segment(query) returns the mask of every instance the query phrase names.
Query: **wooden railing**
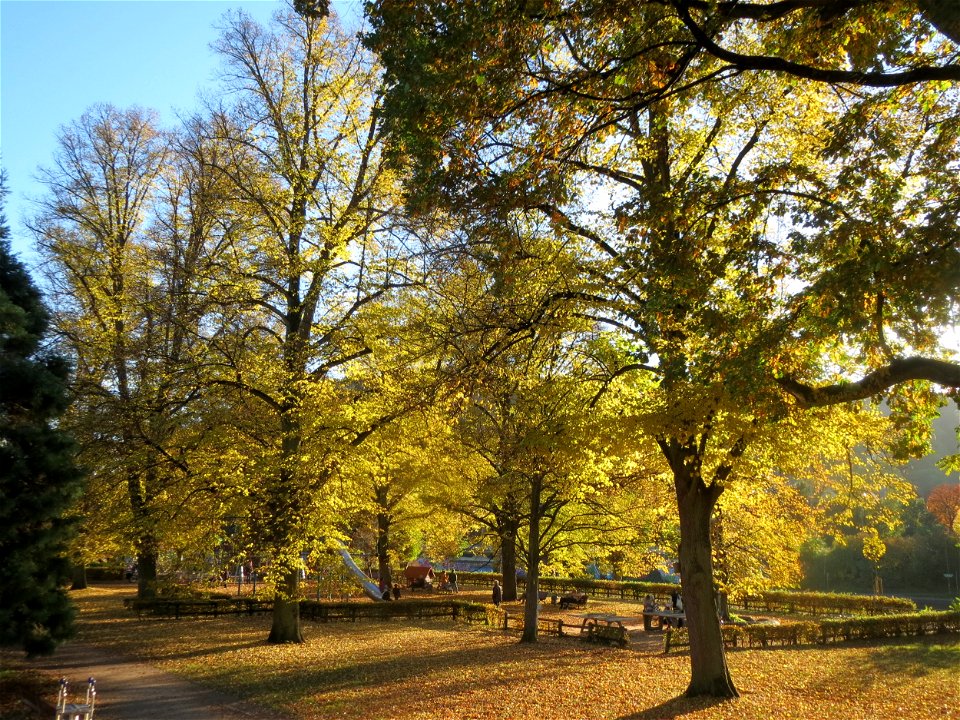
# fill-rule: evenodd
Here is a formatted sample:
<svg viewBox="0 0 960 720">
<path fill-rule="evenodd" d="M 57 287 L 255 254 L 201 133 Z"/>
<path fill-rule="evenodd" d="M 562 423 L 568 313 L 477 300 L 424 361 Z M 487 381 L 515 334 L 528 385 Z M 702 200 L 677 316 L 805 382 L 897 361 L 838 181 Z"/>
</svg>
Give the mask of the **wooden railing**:
<svg viewBox="0 0 960 720">
<path fill-rule="evenodd" d="M 304 600 L 300 603 L 301 618 L 317 622 L 352 621 L 367 619 L 385 619 L 399 617 L 412 619 L 440 618 L 445 617 L 465 622 L 488 624 L 486 605 L 449 599 L 373 603 L 365 602 L 339 602 L 335 603 Z M 136 612 L 139 617 L 146 615 L 179 619 L 185 617 L 219 616 L 233 614 L 245 614 L 250 615 L 272 612 L 274 601 L 245 598 L 215 599 L 164 598 L 145 600 L 129 598 L 124 601 L 125 607 Z"/>
<path fill-rule="evenodd" d="M 124 600 L 125 607 L 134 611 L 141 617 L 145 614 L 154 616 L 174 618 L 208 616 L 218 617 L 222 615 L 239 614 L 253 615 L 273 611 L 273 601 L 248 598 L 211 599 L 168 598 L 150 599 L 128 598 Z"/>
</svg>

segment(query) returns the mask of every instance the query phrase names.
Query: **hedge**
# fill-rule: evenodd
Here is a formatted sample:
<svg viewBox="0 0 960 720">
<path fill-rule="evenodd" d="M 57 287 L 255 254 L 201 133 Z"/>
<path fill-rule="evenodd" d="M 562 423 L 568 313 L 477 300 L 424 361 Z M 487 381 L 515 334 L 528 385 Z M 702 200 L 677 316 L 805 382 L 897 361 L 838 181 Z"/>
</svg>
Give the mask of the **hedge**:
<svg viewBox="0 0 960 720">
<path fill-rule="evenodd" d="M 845 614 L 868 615 L 915 611 L 917 606 L 909 599 L 881 596 L 790 591 L 767 591 L 730 603 L 731 607 L 741 608 L 746 611 L 759 610 L 792 614 Z M 545 577 L 539 579 L 539 591 L 561 595 L 575 591 L 584 592 L 592 596 L 628 598 L 639 600 L 649 593 L 662 602 L 680 588 L 677 584 L 633 581 L 616 581 L 587 578 L 565 578 Z M 482 586 L 491 586 L 494 579 L 502 581 L 502 575 L 491 573 L 458 573 L 458 581 L 461 585 Z M 525 581 L 518 579 L 518 585 L 523 586 Z"/>
<path fill-rule="evenodd" d="M 916 604 L 909 599 L 884 596 L 871 596 L 847 594 L 786 591 L 768 591 L 744 598 L 737 605 L 745 610 L 765 610 L 769 612 L 778 611 L 790 614 L 797 613 L 818 614 L 883 614 L 916 610 Z"/>
<path fill-rule="evenodd" d="M 893 614 L 881 616 L 792 622 L 777 624 L 723 625 L 722 630 L 725 646 L 736 648 L 764 648 L 774 645 L 784 646 L 789 645 L 824 644 L 860 640 L 935 634 L 960 633 L 960 612 L 953 611 L 933 612 L 926 611 L 909 614 Z M 664 638 L 664 653 L 678 647 L 690 646 L 686 628 L 673 628 L 666 632 Z"/>
</svg>

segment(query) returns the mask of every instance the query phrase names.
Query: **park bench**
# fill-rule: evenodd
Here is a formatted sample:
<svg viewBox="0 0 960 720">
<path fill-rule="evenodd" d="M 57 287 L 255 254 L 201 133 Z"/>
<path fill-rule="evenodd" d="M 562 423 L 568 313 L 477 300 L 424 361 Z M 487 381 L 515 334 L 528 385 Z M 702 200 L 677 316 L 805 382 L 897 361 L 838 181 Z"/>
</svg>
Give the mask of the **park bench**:
<svg viewBox="0 0 960 720">
<path fill-rule="evenodd" d="M 559 603 L 561 610 L 566 610 L 572 607 L 582 608 L 586 605 L 588 597 L 586 593 L 578 593 L 574 592 L 560 598 Z"/>
<path fill-rule="evenodd" d="M 685 621 L 685 613 L 681 611 L 652 609 L 644 610 L 643 617 L 645 631 L 650 631 L 655 627 L 664 630 L 670 627 L 681 627 Z"/>
<path fill-rule="evenodd" d="M 581 638 L 591 642 L 603 642 L 609 644 L 616 644 L 622 647 L 627 645 L 629 637 L 624 622 L 630 620 L 631 618 L 601 613 L 589 613 L 581 616 L 583 620 L 580 631 Z"/>
<path fill-rule="evenodd" d="M 623 626 L 612 624 L 607 625 L 597 625 L 587 639 L 594 642 L 604 642 L 610 644 L 616 644 L 622 647 L 626 646 L 628 642 L 627 630 Z"/>
</svg>

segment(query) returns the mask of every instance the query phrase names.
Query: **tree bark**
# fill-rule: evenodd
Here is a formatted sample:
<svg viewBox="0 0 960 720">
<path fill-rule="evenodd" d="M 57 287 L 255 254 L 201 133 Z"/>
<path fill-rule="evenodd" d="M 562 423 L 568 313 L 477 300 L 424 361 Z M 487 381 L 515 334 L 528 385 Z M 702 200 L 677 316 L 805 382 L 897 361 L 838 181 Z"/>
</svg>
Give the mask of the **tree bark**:
<svg viewBox="0 0 960 720">
<path fill-rule="evenodd" d="M 960 44 L 960 3 L 955 0 L 919 0 L 919 8 L 928 21 L 956 44 Z"/>
<path fill-rule="evenodd" d="M 517 546 L 516 537 L 518 529 L 515 525 L 507 525 L 501 535 L 501 565 L 503 596 L 503 601 L 516 601 L 518 596 L 517 589 L 517 579 L 516 550 Z"/>
<path fill-rule="evenodd" d="M 299 588 L 300 575 L 298 569 L 288 570 L 284 575 L 281 586 L 275 595 L 271 629 L 268 639 L 269 643 L 304 643 L 300 621 Z"/>
<path fill-rule="evenodd" d="M 539 597 L 538 598 L 539 583 L 540 528 L 542 477 L 536 476 L 531 483 L 530 512 L 526 584 L 526 594 L 524 614 L 524 627 L 520 642 L 527 643 L 537 643 L 538 629 Z"/>
<path fill-rule="evenodd" d="M 391 523 L 391 516 L 385 512 L 377 512 L 377 532 L 376 549 L 378 561 L 378 570 L 380 582 L 391 588 L 393 583 L 389 560 L 389 547 Z M 381 508 L 386 507 L 387 502 L 386 489 L 377 488 L 376 498 Z"/>
<path fill-rule="evenodd" d="M 926 380 L 947 387 L 956 388 L 960 387 L 960 364 L 932 358 L 911 357 L 894 359 L 887 365 L 871 372 L 858 381 L 818 387 L 805 384 L 790 378 L 778 378 L 777 382 L 781 388 L 793 396 L 801 408 L 819 407 L 862 400 L 879 394 L 898 384 L 911 380 Z"/>
<path fill-rule="evenodd" d="M 152 530 L 153 519 L 148 505 L 150 497 L 149 493 L 154 481 L 154 472 L 150 470 L 145 473 L 130 472 L 127 478 L 127 490 L 132 513 L 133 525 L 135 534 L 134 541 L 136 554 L 138 581 L 138 591 L 137 595 L 139 599 L 153 599 L 157 595 L 158 541 Z"/>
<path fill-rule="evenodd" d="M 280 579 L 275 591 L 271 630 L 268 639 L 270 643 L 304 643 L 300 621 L 299 606 L 300 558 L 289 551 L 297 539 L 303 536 L 303 490 L 291 468 L 299 454 L 303 437 L 301 424 L 296 414 L 296 403 L 291 399 L 281 412 L 281 455 L 283 464 L 280 468 L 274 485 L 267 490 L 265 522 L 268 526 L 268 538 Z M 288 348 L 286 362 L 293 363 L 297 353 Z M 296 397 L 295 391 L 291 388 L 286 395 L 291 398 Z M 297 335 L 288 333 L 288 341 Z M 296 368 L 292 368 L 290 375 L 294 377 Z M 297 326 L 291 321 L 291 326 L 296 330 Z"/>
<path fill-rule="evenodd" d="M 87 581 L 85 564 L 81 562 L 76 562 L 72 564 L 72 579 L 71 590 L 77 590 L 86 589 L 88 586 Z"/>
<path fill-rule="evenodd" d="M 706 486 L 698 474 L 690 472 L 690 467 L 674 467 L 674 479 L 678 502 L 681 542 L 679 554 L 683 601 L 690 644 L 691 680 L 685 695 L 690 696 L 737 697 L 738 693 L 732 679 L 726 660 L 719 619 L 715 605 L 710 530 L 710 519 L 714 505 L 721 491 L 714 486 Z"/>
<path fill-rule="evenodd" d="M 137 595 L 139 599 L 154 599 L 157 594 L 157 576 L 158 554 L 156 539 L 151 535 L 145 533 L 138 539 L 137 556 L 138 591 Z"/>
</svg>

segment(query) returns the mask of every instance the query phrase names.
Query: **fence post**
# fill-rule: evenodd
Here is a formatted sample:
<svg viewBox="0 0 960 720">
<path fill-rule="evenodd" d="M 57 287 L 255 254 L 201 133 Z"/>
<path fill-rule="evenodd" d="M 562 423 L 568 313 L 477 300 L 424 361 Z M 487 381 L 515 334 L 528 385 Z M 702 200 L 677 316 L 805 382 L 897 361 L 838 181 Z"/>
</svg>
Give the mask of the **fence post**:
<svg viewBox="0 0 960 720">
<path fill-rule="evenodd" d="M 504 611 L 504 623 L 503 627 L 504 631 L 510 630 L 509 629 L 509 616 L 508 612 Z"/>
<path fill-rule="evenodd" d="M 564 624 L 562 619 L 558 619 L 558 637 L 563 637 L 564 633 L 563 632 L 563 624 Z"/>
</svg>

